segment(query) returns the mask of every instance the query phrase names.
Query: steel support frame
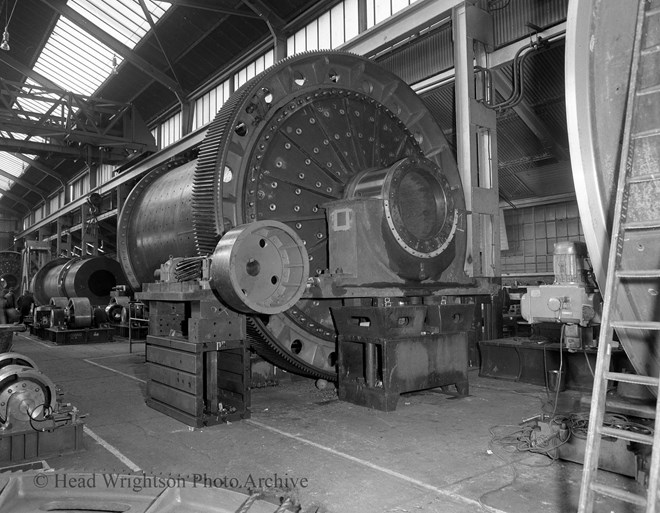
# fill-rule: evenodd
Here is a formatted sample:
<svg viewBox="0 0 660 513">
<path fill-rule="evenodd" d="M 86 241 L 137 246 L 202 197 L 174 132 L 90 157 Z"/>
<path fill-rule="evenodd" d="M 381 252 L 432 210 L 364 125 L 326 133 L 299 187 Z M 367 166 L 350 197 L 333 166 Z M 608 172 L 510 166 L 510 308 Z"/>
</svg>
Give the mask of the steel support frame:
<svg viewBox="0 0 660 513">
<path fill-rule="evenodd" d="M 464 3 L 452 9 L 452 25 L 454 44 L 456 124 L 458 165 L 466 197 L 468 246 L 464 268 L 467 274 L 474 277 L 493 277 L 501 275 L 500 242 L 499 189 L 497 166 L 496 116 L 494 111 L 486 108 L 476 95 L 476 82 L 481 80 L 483 76 L 475 74 L 475 65 L 485 68 L 487 64 L 486 48 L 492 45 L 492 20 L 486 12 L 469 3 Z"/>
</svg>

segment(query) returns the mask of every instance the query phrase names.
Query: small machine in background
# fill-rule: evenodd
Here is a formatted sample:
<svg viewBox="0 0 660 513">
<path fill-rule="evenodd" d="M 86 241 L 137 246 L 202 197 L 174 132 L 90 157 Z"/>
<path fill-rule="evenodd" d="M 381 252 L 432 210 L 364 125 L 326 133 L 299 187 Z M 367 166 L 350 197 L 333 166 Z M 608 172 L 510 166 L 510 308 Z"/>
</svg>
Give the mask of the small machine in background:
<svg viewBox="0 0 660 513">
<path fill-rule="evenodd" d="M 528 324 L 530 329 L 526 336 L 489 340 L 480 342 L 481 358 L 480 376 L 527 382 L 548 387 L 553 390 L 567 388 L 585 391 L 591 390 L 593 383 L 592 371 L 595 364 L 596 349 L 602 304 L 602 298 L 594 283 L 585 244 L 581 242 L 563 241 L 555 244 L 553 255 L 554 283 L 515 288 L 520 302 L 520 315 L 514 322 Z M 628 361 L 623 350 L 613 353 L 613 367 L 618 368 L 625 367 Z"/>
<path fill-rule="evenodd" d="M 35 307 L 33 311 L 33 318 L 30 328 L 30 334 L 57 344 L 77 344 L 103 342 L 111 342 L 113 338 L 113 329 L 109 326 L 107 315 L 104 308 L 99 306 L 93 306 L 87 297 L 52 297 L 49 304 Z"/>
<path fill-rule="evenodd" d="M 116 330 L 110 325 L 109 308 L 113 306 L 112 300 L 117 300 L 113 294 L 118 288 L 127 293 L 121 299 L 129 300 L 128 293 L 130 289 L 126 285 L 126 279 L 119 263 L 113 259 L 99 256 L 86 258 L 60 258 L 49 261 L 38 270 L 32 278 L 30 286 L 35 304 L 31 317 L 27 316 L 23 320 L 29 325 L 31 334 L 58 344 L 80 344 L 112 341 Z M 118 313 L 121 318 L 121 308 Z M 118 312 L 112 311 L 113 315 Z"/>
<path fill-rule="evenodd" d="M 602 308 L 602 298 L 593 281 L 591 268 L 588 264 L 586 245 L 581 242 L 563 241 L 554 244 L 553 267 L 555 278 L 553 285 L 541 285 L 537 287 L 529 287 L 521 299 L 521 315 L 530 323 L 549 322 L 562 323 L 562 344 L 570 351 L 580 350 L 584 347 L 595 347 L 594 328 L 599 325 Z"/>
</svg>

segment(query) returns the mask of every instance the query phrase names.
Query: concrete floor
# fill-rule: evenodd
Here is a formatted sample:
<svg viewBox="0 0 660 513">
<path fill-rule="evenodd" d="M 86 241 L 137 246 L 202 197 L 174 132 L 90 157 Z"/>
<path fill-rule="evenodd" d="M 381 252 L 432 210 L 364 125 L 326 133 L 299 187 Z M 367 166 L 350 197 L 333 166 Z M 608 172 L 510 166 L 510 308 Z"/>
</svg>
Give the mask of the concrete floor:
<svg viewBox="0 0 660 513">
<path fill-rule="evenodd" d="M 183 476 L 190 481 L 204 475 L 217 483 L 238 484 L 242 491 L 261 478 L 287 478 L 289 487 L 284 492 L 300 504 L 304 512 L 418 512 L 461 513 L 485 511 L 515 513 L 559 513 L 576 511 L 582 466 L 528 453 L 510 453 L 496 446 L 489 447 L 491 426 L 514 425 L 551 407 L 543 387 L 478 377 L 476 370 L 470 372 L 470 395 L 462 398 L 432 390 L 402 396 L 395 412 L 385 413 L 338 401 L 335 390 L 317 390 L 312 379 L 284 379 L 279 386 L 253 390 L 251 420 L 195 430 L 144 405 L 146 373 L 142 343 L 135 346 L 131 355 L 126 341 L 103 344 L 57 346 L 20 334 L 14 335 L 14 350 L 32 357 L 47 376 L 64 389 L 66 399 L 86 414 L 85 451 L 45 460 L 57 472 L 97 472 L 129 473 L 137 469 L 149 475 Z M 636 512 L 634 506 L 602 499 L 597 503 L 596 512 Z M 602 481 L 635 490 L 636 482 L 618 475 L 601 471 Z M 580 397 L 575 391 L 560 393 L 559 410 L 575 409 Z M 284 493 L 279 487 L 272 494 Z"/>
</svg>

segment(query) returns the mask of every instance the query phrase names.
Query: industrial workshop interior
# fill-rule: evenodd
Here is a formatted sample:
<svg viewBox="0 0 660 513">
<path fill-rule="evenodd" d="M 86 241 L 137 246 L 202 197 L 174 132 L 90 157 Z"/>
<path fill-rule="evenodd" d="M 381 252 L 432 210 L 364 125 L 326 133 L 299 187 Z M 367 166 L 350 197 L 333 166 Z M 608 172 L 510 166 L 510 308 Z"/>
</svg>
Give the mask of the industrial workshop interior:
<svg viewBox="0 0 660 513">
<path fill-rule="evenodd" d="M 346 513 L 473 513 L 660 512 L 659 356 L 660 351 L 660 0 L 0 0 L 0 512 L 153 513 Z"/>
</svg>

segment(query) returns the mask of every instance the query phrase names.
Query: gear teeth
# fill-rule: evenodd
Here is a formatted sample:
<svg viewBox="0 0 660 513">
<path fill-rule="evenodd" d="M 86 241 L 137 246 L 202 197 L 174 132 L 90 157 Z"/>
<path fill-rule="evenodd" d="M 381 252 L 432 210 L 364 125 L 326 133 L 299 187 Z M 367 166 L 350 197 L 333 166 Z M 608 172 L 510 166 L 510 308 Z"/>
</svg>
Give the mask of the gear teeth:
<svg viewBox="0 0 660 513">
<path fill-rule="evenodd" d="M 248 316 L 246 325 L 247 337 L 251 347 L 256 351 L 258 355 L 269 361 L 278 367 L 289 372 L 315 378 L 320 378 L 332 381 L 336 380 L 336 374 L 320 372 L 317 368 L 310 368 L 310 366 L 293 359 L 289 354 L 281 349 L 279 344 L 275 343 L 269 335 L 262 328 L 258 326 L 254 318 Z"/>
</svg>

